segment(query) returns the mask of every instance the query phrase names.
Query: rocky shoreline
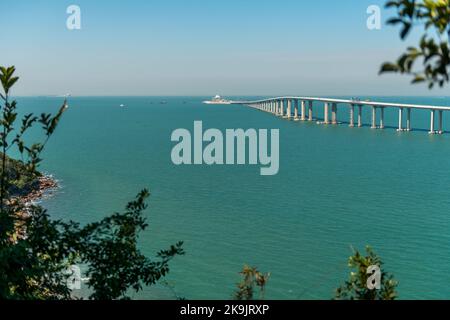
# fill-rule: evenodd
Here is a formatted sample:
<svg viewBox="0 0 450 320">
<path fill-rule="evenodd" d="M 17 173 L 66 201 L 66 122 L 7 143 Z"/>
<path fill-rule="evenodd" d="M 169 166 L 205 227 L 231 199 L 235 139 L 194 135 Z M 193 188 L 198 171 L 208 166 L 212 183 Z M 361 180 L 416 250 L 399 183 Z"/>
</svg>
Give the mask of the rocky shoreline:
<svg viewBox="0 0 450 320">
<path fill-rule="evenodd" d="M 15 213 L 22 219 L 27 219 L 32 213 L 32 208 L 36 203 L 38 201 L 42 200 L 46 196 L 51 195 L 51 191 L 58 189 L 58 184 L 56 180 L 51 176 L 47 175 L 41 175 L 34 180 L 32 185 L 25 190 L 21 190 L 20 194 L 17 194 L 11 198 L 11 203 L 18 204 L 22 208 Z M 18 221 L 16 227 L 16 233 L 11 237 L 12 241 L 16 241 L 18 239 L 26 239 L 26 230 L 24 226 L 24 222 Z"/>
<path fill-rule="evenodd" d="M 56 180 L 52 176 L 48 175 L 43 175 L 38 177 L 35 184 L 32 189 L 28 192 L 24 194 L 19 196 L 20 200 L 26 204 L 32 204 L 42 199 L 44 196 L 49 194 L 53 190 L 58 189 L 58 184 Z"/>
</svg>

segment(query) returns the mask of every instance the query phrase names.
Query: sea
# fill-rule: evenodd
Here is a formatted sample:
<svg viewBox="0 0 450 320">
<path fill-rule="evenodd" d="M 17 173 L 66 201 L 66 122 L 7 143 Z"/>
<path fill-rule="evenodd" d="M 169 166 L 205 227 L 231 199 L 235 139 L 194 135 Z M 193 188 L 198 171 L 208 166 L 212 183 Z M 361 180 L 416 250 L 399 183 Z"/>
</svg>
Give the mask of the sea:
<svg viewBox="0 0 450 320">
<path fill-rule="evenodd" d="M 152 260 L 157 252 L 183 240 L 186 254 L 171 261 L 169 274 L 158 284 L 130 294 L 133 299 L 228 299 L 232 297 L 245 264 L 271 274 L 265 290 L 265 299 L 332 299 L 336 290 L 349 276 L 348 258 L 356 250 L 363 251 L 369 244 L 384 262 L 383 268 L 397 279 L 399 299 L 450 299 L 450 134 L 429 135 L 430 111 L 412 110 L 412 132 L 397 132 L 398 108 L 385 110 L 385 130 L 370 129 L 371 108 L 363 108 L 363 128 L 349 128 L 349 106 L 339 105 L 337 126 L 317 125 L 323 117 L 323 104 L 314 103 L 314 122 L 293 122 L 241 105 L 206 105 L 201 103 L 210 97 L 71 97 L 66 111 L 55 133 L 46 145 L 40 170 L 55 177 L 61 187 L 40 202 L 54 219 L 71 220 L 86 224 L 120 211 L 144 188 L 150 189 L 149 208 L 144 212 L 150 227 L 139 235 L 139 248 Z M 180 127 L 193 131 L 194 121 L 202 121 L 204 129 L 278 129 L 280 134 L 280 169 L 276 176 L 260 176 L 260 165 L 173 165 L 171 133 Z M 57 112 L 63 101 L 62 97 L 17 97 L 19 113 Z M 359 98 L 377 101 L 450 106 L 450 97 L 364 97 Z M 31 143 L 43 137 L 34 131 L 26 137 Z M 444 129 L 450 130 L 450 114 L 444 113 Z M 229 97 L 248 100 L 264 97 Z"/>
</svg>

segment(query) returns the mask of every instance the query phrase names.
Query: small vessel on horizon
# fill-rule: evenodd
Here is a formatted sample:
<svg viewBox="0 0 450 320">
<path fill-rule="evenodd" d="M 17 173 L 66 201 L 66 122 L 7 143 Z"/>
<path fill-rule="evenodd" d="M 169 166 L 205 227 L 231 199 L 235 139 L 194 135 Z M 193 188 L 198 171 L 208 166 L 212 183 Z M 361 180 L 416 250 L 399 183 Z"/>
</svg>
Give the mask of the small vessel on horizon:
<svg viewBox="0 0 450 320">
<path fill-rule="evenodd" d="M 204 104 L 223 105 L 228 105 L 232 103 L 230 100 L 223 99 L 220 95 L 217 95 L 209 101 L 203 101 Z"/>
</svg>

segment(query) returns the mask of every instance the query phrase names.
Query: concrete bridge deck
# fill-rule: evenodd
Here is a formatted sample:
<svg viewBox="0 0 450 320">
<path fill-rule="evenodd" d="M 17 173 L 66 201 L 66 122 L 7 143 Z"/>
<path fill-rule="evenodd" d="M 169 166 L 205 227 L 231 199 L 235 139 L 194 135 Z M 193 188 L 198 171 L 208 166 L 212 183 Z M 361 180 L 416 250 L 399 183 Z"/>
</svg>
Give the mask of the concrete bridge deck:
<svg viewBox="0 0 450 320">
<path fill-rule="evenodd" d="M 296 121 L 313 121 L 313 102 L 319 102 L 323 103 L 324 113 L 324 121 L 320 124 L 338 124 L 337 115 L 339 105 L 345 105 L 349 107 L 350 113 L 349 118 L 350 127 L 362 127 L 362 107 L 371 107 L 372 111 L 372 129 L 384 129 L 384 112 L 385 108 L 398 108 L 399 112 L 399 126 L 397 131 L 411 131 L 411 112 L 413 109 L 430 110 L 430 134 L 443 134 L 443 111 L 450 111 L 450 106 L 438 106 L 396 103 L 356 100 L 313 97 L 289 96 L 278 97 L 251 101 L 232 101 L 231 104 L 245 105 L 281 116 L 287 119 L 292 119 Z M 435 117 L 436 111 L 438 114 L 438 130 L 436 130 Z M 355 125 L 355 106 L 358 110 L 357 125 Z M 380 113 L 379 122 L 377 125 L 377 113 L 378 109 Z M 404 126 L 404 111 L 406 111 L 406 126 Z M 331 122 L 329 114 L 330 105 L 331 107 Z M 306 112 L 306 103 L 310 104 Z M 294 114 L 292 114 L 292 106 L 294 106 Z M 299 112 L 299 104 L 301 109 Z"/>
</svg>

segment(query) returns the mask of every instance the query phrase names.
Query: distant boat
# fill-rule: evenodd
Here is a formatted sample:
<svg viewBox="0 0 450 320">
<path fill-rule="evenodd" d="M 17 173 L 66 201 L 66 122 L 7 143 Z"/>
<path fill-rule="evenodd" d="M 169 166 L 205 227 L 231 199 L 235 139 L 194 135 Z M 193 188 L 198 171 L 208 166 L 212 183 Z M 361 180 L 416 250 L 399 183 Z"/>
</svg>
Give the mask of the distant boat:
<svg viewBox="0 0 450 320">
<path fill-rule="evenodd" d="M 164 100 L 159 103 L 164 105 L 167 104 L 167 101 Z"/>
<path fill-rule="evenodd" d="M 124 104 L 120 104 L 120 107 L 125 107 L 125 105 Z"/>
<path fill-rule="evenodd" d="M 204 104 L 221 105 L 228 105 L 232 103 L 230 100 L 223 99 L 221 96 L 217 95 L 209 101 L 203 101 Z"/>
</svg>

